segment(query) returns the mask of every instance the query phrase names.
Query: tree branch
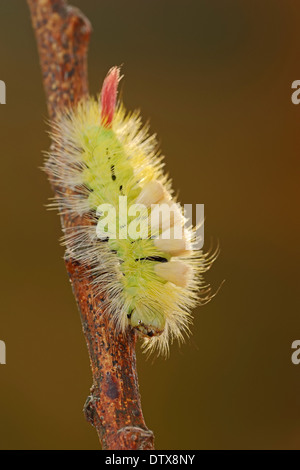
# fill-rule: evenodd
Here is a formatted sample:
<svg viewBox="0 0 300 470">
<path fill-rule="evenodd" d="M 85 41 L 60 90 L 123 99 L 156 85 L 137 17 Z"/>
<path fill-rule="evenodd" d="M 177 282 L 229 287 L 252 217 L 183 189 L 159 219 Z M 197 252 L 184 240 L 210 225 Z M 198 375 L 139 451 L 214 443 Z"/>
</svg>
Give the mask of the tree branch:
<svg viewBox="0 0 300 470">
<path fill-rule="evenodd" d="M 96 427 L 103 449 L 153 450 L 154 437 L 152 431 L 147 429 L 142 412 L 137 378 L 135 348 L 136 337 L 132 329 L 125 334 L 116 334 L 103 310 L 99 309 L 102 300 L 96 293 L 87 268 L 71 259 L 66 259 L 66 265 L 72 287 L 79 309 L 84 333 L 89 353 L 93 379 L 91 394 L 85 403 L 84 410 L 86 418 Z M 30 10 L 37 41 L 49 114 L 51 118 L 55 118 L 56 114 L 67 106 L 73 106 L 88 93 L 87 64 L 87 52 L 91 29 L 90 23 L 78 9 L 67 5 L 64 0 L 27 0 Z M 71 218 L 67 213 L 61 216 L 62 228 L 73 228 L 90 222 L 79 218 Z M 62 191 L 56 181 L 51 181 L 55 194 Z"/>
</svg>

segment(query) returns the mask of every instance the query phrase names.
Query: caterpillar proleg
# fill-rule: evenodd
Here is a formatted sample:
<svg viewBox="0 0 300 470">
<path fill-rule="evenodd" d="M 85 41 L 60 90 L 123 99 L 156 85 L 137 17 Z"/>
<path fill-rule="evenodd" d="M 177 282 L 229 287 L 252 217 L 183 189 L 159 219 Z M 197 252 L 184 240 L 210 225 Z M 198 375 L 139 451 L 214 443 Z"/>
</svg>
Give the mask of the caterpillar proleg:
<svg viewBox="0 0 300 470">
<path fill-rule="evenodd" d="M 63 189 L 55 204 L 60 210 L 69 212 L 71 216 L 84 216 L 88 222 L 74 230 L 65 229 L 64 240 L 67 254 L 89 267 L 100 296 L 105 293 L 105 308 L 117 331 L 125 331 L 127 327 L 133 328 L 143 337 L 145 349 L 166 354 L 173 339 L 181 340 L 190 332 L 191 310 L 200 299 L 207 301 L 210 295 L 205 286 L 202 275 L 210 266 L 214 258 L 194 249 L 195 229 L 187 225 L 182 209 L 173 196 L 171 182 L 163 172 L 163 158 L 158 150 L 155 136 L 149 135 L 147 126 L 142 126 L 141 119 L 137 112 L 127 114 L 122 104 L 117 101 L 117 90 L 120 77 L 119 68 L 114 67 L 109 72 L 103 84 L 99 100 L 90 97 L 82 101 L 73 109 L 67 110 L 51 123 L 51 136 L 56 145 L 49 153 L 46 165 L 47 172 Z M 125 202 L 128 211 L 123 210 Z"/>
</svg>

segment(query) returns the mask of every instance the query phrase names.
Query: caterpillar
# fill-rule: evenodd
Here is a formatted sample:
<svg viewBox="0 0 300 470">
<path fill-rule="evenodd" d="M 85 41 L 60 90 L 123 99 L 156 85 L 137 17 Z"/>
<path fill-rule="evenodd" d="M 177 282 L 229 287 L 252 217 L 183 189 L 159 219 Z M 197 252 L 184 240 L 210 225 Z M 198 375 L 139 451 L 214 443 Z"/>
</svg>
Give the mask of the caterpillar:
<svg viewBox="0 0 300 470">
<path fill-rule="evenodd" d="M 134 328 L 143 340 L 143 346 L 146 351 L 168 354 L 170 345 L 175 338 L 180 342 L 190 333 L 191 311 L 198 302 L 210 301 L 210 287 L 204 285 L 203 273 L 209 269 L 215 257 L 195 248 L 195 230 L 185 218 L 182 208 L 174 196 L 169 177 L 163 171 L 164 163 L 154 134 L 150 136 L 148 126 L 143 125 L 139 112 L 127 113 L 122 103 L 117 100 L 120 71 L 117 66 L 108 71 L 98 98 L 89 97 L 83 100 L 74 108 L 65 110 L 51 124 L 50 136 L 55 144 L 47 155 L 45 168 L 50 177 L 60 185 L 61 193 L 56 198 L 54 205 L 61 213 L 68 212 L 71 217 L 86 216 L 87 223 L 75 229 L 65 228 L 63 240 L 68 255 L 89 267 L 95 287 L 100 296 L 105 292 L 105 310 L 113 323 L 116 330 L 125 332 L 128 327 Z M 123 198 L 128 206 L 140 209 L 133 214 L 122 209 Z M 160 210 L 161 206 L 169 209 L 168 217 Z M 121 233 L 124 227 L 128 232 Z"/>
</svg>

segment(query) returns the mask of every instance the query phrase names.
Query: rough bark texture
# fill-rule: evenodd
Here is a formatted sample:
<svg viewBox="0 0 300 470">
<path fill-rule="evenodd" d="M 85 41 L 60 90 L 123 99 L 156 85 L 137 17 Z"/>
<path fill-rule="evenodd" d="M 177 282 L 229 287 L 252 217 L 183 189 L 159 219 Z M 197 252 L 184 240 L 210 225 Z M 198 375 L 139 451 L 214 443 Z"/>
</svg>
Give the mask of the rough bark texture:
<svg viewBox="0 0 300 470">
<path fill-rule="evenodd" d="M 66 265 L 72 287 L 79 309 L 90 358 L 93 380 L 91 391 L 84 408 L 86 418 L 96 427 L 103 449 L 144 450 L 153 449 L 154 435 L 147 429 L 142 413 L 136 368 L 135 344 L 136 340 L 134 331 L 128 331 L 126 335 L 116 335 L 103 312 L 99 307 L 101 300 L 96 294 L 86 268 L 71 259 L 66 259 Z M 88 93 L 87 66 L 87 51 L 91 30 L 91 24 L 78 9 L 67 5 L 64 0 L 27 0 L 30 10 L 37 41 L 49 114 L 52 119 L 66 106 L 73 106 Z M 74 227 L 90 222 L 79 218 L 73 219 L 64 214 L 61 218 L 62 228 Z M 62 191 L 55 181 L 51 181 L 55 193 Z"/>
</svg>

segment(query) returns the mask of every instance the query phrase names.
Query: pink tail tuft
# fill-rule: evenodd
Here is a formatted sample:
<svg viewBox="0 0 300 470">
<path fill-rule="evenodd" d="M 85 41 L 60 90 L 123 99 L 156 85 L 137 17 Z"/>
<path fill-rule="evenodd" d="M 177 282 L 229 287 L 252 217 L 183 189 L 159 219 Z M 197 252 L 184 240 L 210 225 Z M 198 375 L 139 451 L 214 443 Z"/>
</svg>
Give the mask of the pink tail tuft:
<svg viewBox="0 0 300 470">
<path fill-rule="evenodd" d="M 109 71 L 103 83 L 101 94 L 101 125 L 107 128 L 111 128 L 113 118 L 116 106 L 117 94 L 118 83 L 120 79 L 120 71 L 118 67 L 112 67 Z"/>
</svg>

